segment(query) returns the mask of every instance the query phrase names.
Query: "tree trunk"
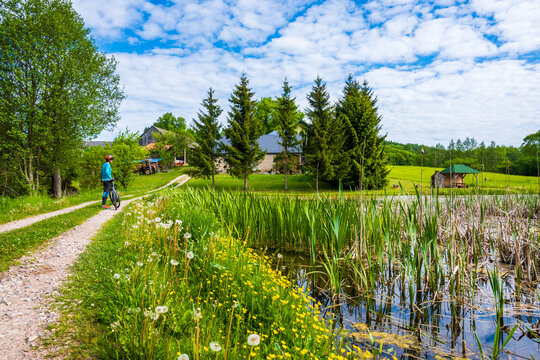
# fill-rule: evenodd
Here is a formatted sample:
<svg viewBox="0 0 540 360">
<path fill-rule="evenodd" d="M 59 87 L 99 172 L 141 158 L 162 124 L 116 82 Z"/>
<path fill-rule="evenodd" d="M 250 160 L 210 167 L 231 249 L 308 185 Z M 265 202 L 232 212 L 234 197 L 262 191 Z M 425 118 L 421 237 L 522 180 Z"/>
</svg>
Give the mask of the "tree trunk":
<svg viewBox="0 0 540 360">
<path fill-rule="evenodd" d="M 36 182 L 35 180 L 36 186 L 36 188 L 39 192 L 40 179 L 39 175 L 40 171 L 40 162 L 41 148 L 38 148 L 37 153 L 36 172 Z"/>
<path fill-rule="evenodd" d="M 185 147 L 183 151 L 184 163 L 188 164 L 187 163 L 187 152 Z"/>
<path fill-rule="evenodd" d="M 315 180 L 315 189 L 318 194 L 318 190 L 319 174 L 319 163 L 317 163 L 317 166 Z"/>
<path fill-rule="evenodd" d="M 214 192 L 215 190 L 215 175 L 213 170 L 212 175 L 212 185 Z"/>
<path fill-rule="evenodd" d="M 33 169 L 33 164 L 31 152 L 27 159 L 23 157 L 23 162 L 24 174 L 28 184 L 30 188 L 33 193 L 36 193 L 36 190 L 34 182 Z"/>
<path fill-rule="evenodd" d="M 288 189 L 287 177 L 288 175 L 288 157 L 286 154 L 285 159 L 285 167 L 284 184 L 284 190 L 287 191 Z M 287 152 L 287 149 L 286 150 Z"/>
<path fill-rule="evenodd" d="M 246 176 L 244 176 L 244 191 L 247 191 L 248 187 L 248 177 Z"/>
<path fill-rule="evenodd" d="M 53 175 L 53 195 L 55 198 L 59 198 L 62 196 L 61 185 L 61 178 L 60 169 L 56 169 Z"/>
<path fill-rule="evenodd" d="M 1 195 L 5 197 L 5 196 L 8 184 L 8 173 L 7 169 L 4 173 L 5 177 L 5 182 L 3 191 L 3 195 Z"/>
</svg>

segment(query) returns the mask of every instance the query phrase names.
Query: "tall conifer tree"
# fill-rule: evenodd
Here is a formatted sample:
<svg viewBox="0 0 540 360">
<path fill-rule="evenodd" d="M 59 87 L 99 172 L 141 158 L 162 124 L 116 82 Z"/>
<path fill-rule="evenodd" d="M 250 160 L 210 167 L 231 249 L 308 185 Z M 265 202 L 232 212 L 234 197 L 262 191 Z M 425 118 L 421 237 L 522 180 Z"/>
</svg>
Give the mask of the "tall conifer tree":
<svg viewBox="0 0 540 360">
<path fill-rule="evenodd" d="M 216 162 L 221 155 L 218 141 L 221 139 L 220 126 L 218 119 L 222 111 L 221 107 L 217 104 L 218 100 L 214 98 L 214 91 L 211 87 L 208 92 L 208 96 L 201 104 L 203 108 L 197 115 L 198 120 L 193 119 L 194 124 L 195 138 L 198 145 L 194 150 L 189 164 L 195 168 L 190 173 L 197 177 L 212 178 L 212 185 L 215 191 L 215 176 L 217 169 Z"/>
<path fill-rule="evenodd" d="M 283 85 L 283 91 L 281 96 L 277 100 L 277 107 L 275 115 L 276 119 L 277 129 L 280 139 L 278 142 L 282 147 L 282 151 L 279 157 L 279 161 L 283 163 L 284 167 L 284 188 L 286 192 L 288 187 L 287 181 L 290 165 L 294 160 L 294 156 L 291 152 L 291 150 L 295 149 L 301 144 L 301 140 L 298 137 L 297 129 L 299 116 L 297 106 L 295 103 L 295 98 L 291 98 L 291 89 L 286 79 L 285 78 Z"/>
<path fill-rule="evenodd" d="M 318 191 L 319 183 L 320 179 L 331 181 L 339 178 L 341 171 L 341 167 L 339 162 L 344 139 L 342 135 L 343 127 L 341 119 L 336 117 L 334 109 L 330 102 L 330 98 L 322 79 L 318 76 L 313 87 L 307 98 L 309 106 L 306 110 L 306 114 L 310 122 L 307 127 L 307 143 L 305 143 L 304 152 L 306 159 L 305 168 L 315 176 L 315 190 Z"/>
<path fill-rule="evenodd" d="M 230 140 L 230 145 L 224 145 L 225 155 L 225 161 L 228 167 L 227 169 L 228 173 L 236 177 L 244 179 L 244 190 L 247 190 L 248 180 L 249 175 L 253 173 L 256 167 L 262 160 L 267 152 L 261 150 L 258 140 L 262 133 L 263 126 L 261 121 L 254 117 L 255 101 L 253 100 L 254 94 L 248 86 L 248 80 L 245 74 L 241 75 L 240 82 L 236 87 L 230 99 L 231 108 L 228 114 L 228 125 L 224 130 L 224 134 Z"/>
<path fill-rule="evenodd" d="M 344 150 L 349 156 L 352 163 L 350 170 L 344 179 L 344 185 L 348 186 L 372 189 L 384 187 L 387 182 L 386 177 L 389 171 L 386 167 L 387 161 L 384 151 L 383 143 L 386 136 L 379 136 L 381 118 L 377 112 L 377 99 L 365 80 L 361 86 L 350 74 L 343 90 L 343 96 L 337 104 L 336 109 L 338 116 L 342 118 L 346 125 L 346 138 Z"/>
</svg>

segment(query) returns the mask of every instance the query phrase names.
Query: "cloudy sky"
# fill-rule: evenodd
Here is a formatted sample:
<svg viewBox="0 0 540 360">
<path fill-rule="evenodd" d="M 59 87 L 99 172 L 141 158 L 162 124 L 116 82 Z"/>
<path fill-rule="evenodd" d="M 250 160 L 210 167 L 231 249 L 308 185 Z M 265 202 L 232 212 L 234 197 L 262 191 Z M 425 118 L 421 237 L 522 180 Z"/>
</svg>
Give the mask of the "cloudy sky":
<svg viewBox="0 0 540 360">
<path fill-rule="evenodd" d="M 120 109 L 121 120 L 117 127 L 140 131 L 168 111 L 189 121 L 195 116 L 210 86 L 214 88 L 223 108 L 227 109 L 230 93 L 244 70 L 257 97 L 279 96 L 283 79 L 287 76 L 301 110 L 306 106 L 306 95 L 318 73 L 326 83 L 334 102 L 340 97 L 344 82 L 349 72 L 360 81 L 367 80 L 378 98 L 383 128 L 389 140 L 434 145 L 439 142 L 445 145 L 452 139 L 473 137 L 480 141 L 519 146 L 525 136 L 540 129 L 540 0 L 436 0 L 430 1 L 380 0 L 364 1 L 330 0 L 326 1 L 274 0 L 73 0 L 74 7 L 83 17 L 101 51 L 114 55 L 118 62 L 118 71 L 127 96 Z M 108 140 L 114 138 L 114 133 L 103 133 L 97 139 Z M 220 121 L 226 122 L 225 110 Z"/>
</svg>

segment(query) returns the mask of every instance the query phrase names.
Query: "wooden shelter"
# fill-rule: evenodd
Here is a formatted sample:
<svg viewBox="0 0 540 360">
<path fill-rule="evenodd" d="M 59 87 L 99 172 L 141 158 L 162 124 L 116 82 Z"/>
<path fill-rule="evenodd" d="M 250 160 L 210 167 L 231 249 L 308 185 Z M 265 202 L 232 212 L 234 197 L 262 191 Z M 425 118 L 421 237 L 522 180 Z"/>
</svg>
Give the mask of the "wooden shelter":
<svg viewBox="0 0 540 360">
<path fill-rule="evenodd" d="M 477 187 L 478 185 L 478 175 L 480 172 L 465 165 L 461 164 L 457 164 L 449 167 L 441 171 L 436 171 L 431 177 L 431 187 L 445 188 L 452 187 L 462 188 L 466 187 L 464 183 L 464 177 L 469 174 L 475 175 L 476 179 Z"/>
</svg>

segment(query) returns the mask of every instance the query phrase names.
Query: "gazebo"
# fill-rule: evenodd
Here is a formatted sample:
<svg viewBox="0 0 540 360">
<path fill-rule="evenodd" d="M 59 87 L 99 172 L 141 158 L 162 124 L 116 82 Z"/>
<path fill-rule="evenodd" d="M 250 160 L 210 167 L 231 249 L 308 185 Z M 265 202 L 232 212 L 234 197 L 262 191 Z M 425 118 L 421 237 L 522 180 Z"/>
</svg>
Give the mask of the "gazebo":
<svg viewBox="0 0 540 360">
<path fill-rule="evenodd" d="M 464 181 L 464 177 L 469 174 L 473 174 L 476 178 L 477 187 L 478 185 L 478 175 L 480 172 L 465 165 L 461 164 L 457 164 L 449 167 L 441 171 L 436 171 L 431 177 L 431 186 L 441 188 L 454 187 L 461 188 L 465 187 Z"/>
</svg>

